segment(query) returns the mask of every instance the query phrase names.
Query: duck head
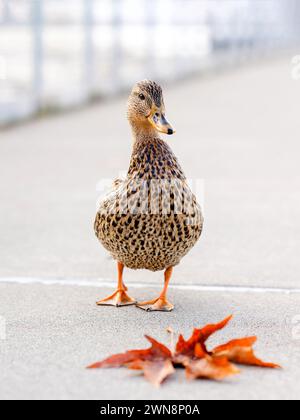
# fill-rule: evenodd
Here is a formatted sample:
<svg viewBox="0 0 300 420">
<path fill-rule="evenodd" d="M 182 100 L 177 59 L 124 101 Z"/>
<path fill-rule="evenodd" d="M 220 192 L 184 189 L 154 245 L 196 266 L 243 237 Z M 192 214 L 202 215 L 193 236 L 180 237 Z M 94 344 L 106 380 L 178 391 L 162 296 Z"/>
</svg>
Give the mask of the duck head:
<svg viewBox="0 0 300 420">
<path fill-rule="evenodd" d="M 150 131 L 148 132 L 154 131 L 170 135 L 174 133 L 174 130 L 165 117 L 165 108 L 163 98 L 162 89 L 156 82 L 145 80 L 137 83 L 133 88 L 128 100 L 128 108 L 127 113 L 129 121 L 134 129 L 135 130 Z"/>
</svg>

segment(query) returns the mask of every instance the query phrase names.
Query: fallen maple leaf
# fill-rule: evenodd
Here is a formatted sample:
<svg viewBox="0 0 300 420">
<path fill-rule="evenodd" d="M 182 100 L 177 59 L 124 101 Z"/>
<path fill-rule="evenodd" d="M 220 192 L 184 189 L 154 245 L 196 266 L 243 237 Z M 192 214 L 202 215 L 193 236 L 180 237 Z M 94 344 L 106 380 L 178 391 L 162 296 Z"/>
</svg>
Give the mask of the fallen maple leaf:
<svg viewBox="0 0 300 420">
<path fill-rule="evenodd" d="M 230 361 L 239 364 L 256 366 L 268 368 L 280 368 L 280 366 L 272 363 L 268 363 L 264 362 L 256 357 L 254 353 L 253 346 L 257 342 L 257 337 L 248 337 L 245 338 L 233 340 L 229 342 L 214 349 L 213 352 L 214 355 L 226 357 Z"/>
<path fill-rule="evenodd" d="M 229 316 L 219 323 L 217 324 L 212 324 L 208 325 L 201 329 L 194 329 L 192 336 L 186 341 L 181 334 L 179 337 L 176 347 L 176 355 L 181 356 L 185 355 L 186 356 L 194 356 L 194 353 L 196 344 L 200 344 L 204 352 L 208 353 L 205 343 L 211 335 L 220 330 L 224 328 L 229 322 L 232 318 L 232 316 Z"/>
<path fill-rule="evenodd" d="M 180 334 L 174 351 L 170 351 L 166 346 L 149 336 L 144 336 L 151 344 L 150 349 L 132 350 L 123 353 L 114 355 L 92 365 L 88 368 L 123 367 L 130 369 L 142 371 L 146 379 L 156 386 L 159 386 L 164 380 L 175 372 L 174 366 L 180 366 L 185 367 L 187 379 L 192 379 L 201 378 L 217 380 L 222 380 L 229 376 L 239 373 L 239 371 L 233 363 L 272 368 L 279 368 L 279 366 L 271 363 L 265 363 L 256 357 L 253 350 L 253 346 L 257 339 L 256 337 L 249 337 L 230 341 L 226 344 L 217 347 L 210 352 L 207 349 L 206 342 L 211 335 L 227 326 L 232 316 L 226 318 L 218 324 L 210 324 L 201 329 L 194 329 L 192 336 L 187 340 Z"/>
<path fill-rule="evenodd" d="M 129 369 L 142 370 L 146 379 L 150 382 L 155 386 L 158 387 L 166 378 L 174 373 L 175 369 L 171 360 L 169 358 L 164 360 L 146 361 L 137 361 L 132 363 L 127 366 Z"/>
<path fill-rule="evenodd" d="M 240 373 L 236 366 L 229 362 L 226 357 L 214 357 L 209 355 L 205 355 L 202 359 L 193 360 L 188 363 L 186 367 L 186 375 L 188 379 L 204 378 L 216 380 L 221 380 L 229 376 L 234 375 Z"/>
<path fill-rule="evenodd" d="M 87 367 L 91 369 L 94 368 L 117 367 L 125 366 L 137 361 L 145 361 L 149 360 L 152 361 L 156 361 L 168 359 L 171 359 L 172 355 L 171 351 L 165 346 L 149 336 L 144 337 L 152 344 L 149 349 L 135 350 L 131 350 L 124 353 L 114 355 Z"/>
</svg>

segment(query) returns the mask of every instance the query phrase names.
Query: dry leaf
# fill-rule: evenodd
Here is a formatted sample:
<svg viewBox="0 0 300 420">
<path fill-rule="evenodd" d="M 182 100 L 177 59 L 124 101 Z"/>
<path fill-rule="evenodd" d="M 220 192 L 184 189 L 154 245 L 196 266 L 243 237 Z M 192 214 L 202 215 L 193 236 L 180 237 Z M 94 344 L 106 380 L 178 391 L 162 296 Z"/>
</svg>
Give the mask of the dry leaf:
<svg viewBox="0 0 300 420">
<path fill-rule="evenodd" d="M 149 381 L 154 385 L 158 387 L 159 387 L 162 382 L 169 376 L 173 374 L 175 371 L 174 367 L 171 361 L 169 360 L 164 360 L 162 361 L 151 362 L 149 361 L 143 362 L 143 370 L 145 378 Z"/>
<path fill-rule="evenodd" d="M 205 357 L 199 360 L 194 360 L 189 363 L 186 367 L 186 375 L 188 379 L 192 379 L 201 378 L 217 380 L 223 380 L 224 378 L 240 373 L 236 366 L 230 363 L 226 357 L 217 357 L 206 355 Z"/>
<path fill-rule="evenodd" d="M 149 349 L 135 350 L 131 350 L 124 353 L 114 355 L 102 361 L 89 366 L 90 369 L 96 368 L 115 367 L 119 367 L 124 366 L 131 363 L 135 361 L 157 360 L 162 359 L 160 360 L 171 358 L 172 354 L 170 350 L 165 346 L 152 338 L 148 336 L 145 336 L 148 341 L 152 344 Z"/>
<path fill-rule="evenodd" d="M 192 336 L 186 341 L 180 334 L 176 347 L 176 354 L 181 356 L 183 355 L 190 356 L 190 357 L 194 356 L 194 352 L 196 344 L 200 344 L 202 346 L 204 353 L 208 353 L 206 348 L 205 343 L 211 335 L 220 330 L 224 328 L 229 322 L 232 318 L 232 316 L 229 316 L 218 324 L 214 324 L 208 325 L 201 329 L 194 329 Z"/>
<path fill-rule="evenodd" d="M 126 365 L 127 368 L 134 370 L 142 370 L 145 378 L 155 386 L 159 386 L 166 378 L 175 372 L 173 364 L 169 358 L 164 360 L 146 361 L 140 360 L 136 360 Z"/>
<path fill-rule="evenodd" d="M 143 372 L 145 378 L 157 387 L 168 377 L 174 373 L 174 366 L 180 366 L 185 367 L 187 379 L 205 378 L 206 379 L 221 380 L 240 372 L 233 363 L 273 368 L 277 368 L 280 366 L 270 363 L 266 363 L 258 359 L 255 355 L 253 350 L 253 346 L 256 341 L 256 337 L 249 337 L 231 341 L 221 346 L 217 347 L 211 352 L 207 351 L 206 342 L 211 335 L 222 329 L 228 324 L 232 317 L 231 316 L 216 324 L 210 324 L 201 329 L 194 329 L 192 336 L 186 341 L 181 334 L 179 337 L 174 351 L 169 350 L 165 345 L 148 336 L 144 336 L 151 344 L 150 349 L 135 350 L 131 350 L 124 353 L 114 355 L 102 361 L 88 367 L 93 368 L 118 367 L 123 366 L 130 369 L 139 370 Z M 173 334 L 173 329 L 168 330 Z"/>
<path fill-rule="evenodd" d="M 226 344 L 220 346 L 214 349 L 213 352 L 214 355 L 221 356 L 225 357 L 232 362 L 239 364 L 256 366 L 268 368 L 280 368 L 280 366 L 272 363 L 266 363 L 256 357 L 254 353 L 253 346 L 257 342 L 257 337 L 249 337 L 245 338 L 233 340 Z"/>
</svg>

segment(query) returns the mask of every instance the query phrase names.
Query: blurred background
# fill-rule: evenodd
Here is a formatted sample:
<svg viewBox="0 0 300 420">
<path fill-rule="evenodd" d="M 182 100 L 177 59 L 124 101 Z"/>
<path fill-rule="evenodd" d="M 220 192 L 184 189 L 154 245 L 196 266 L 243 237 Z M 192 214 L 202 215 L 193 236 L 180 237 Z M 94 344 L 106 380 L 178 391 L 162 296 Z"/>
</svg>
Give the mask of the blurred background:
<svg viewBox="0 0 300 420">
<path fill-rule="evenodd" d="M 205 184 L 205 227 L 202 238 L 176 271 L 174 282 L 187 284 L 286 288 L 299 286 L 300 208 L 299 132 L 300 34 L 300 1 L 293 0 L 0 0 L 0 182 L 0 282 L 9 279 L 66 279 L 115 281 L 115 265 L 94 236 L 93 225 L 100 185 L 110 185 L 113 179 L 127 170 L 131 151 L 131 134 L 126 118 L 126 100 L 133 83 L 141 79 L 154 79 L 163 85 L 167 115 L 177 134 L 167 138 L 191 182 Z M 162 282 L 161 273 L 130 272 L 128 282 Z"/>
<path fill-rule="evenodd" d="M 300 38 L 300 3 L 296 0 L 93 0 L 0 0 L 0 124 L 6 124 L 42 111 L 48 111 L 73 106 L 112 95 L 130 87 L 135 81 L 146 77 L 168 82 L 197 73 L 220 67 L 220 60 L 227 65 L 235 65 L 251 56 L 269 52 L 295 44 Z"/>
</svg>

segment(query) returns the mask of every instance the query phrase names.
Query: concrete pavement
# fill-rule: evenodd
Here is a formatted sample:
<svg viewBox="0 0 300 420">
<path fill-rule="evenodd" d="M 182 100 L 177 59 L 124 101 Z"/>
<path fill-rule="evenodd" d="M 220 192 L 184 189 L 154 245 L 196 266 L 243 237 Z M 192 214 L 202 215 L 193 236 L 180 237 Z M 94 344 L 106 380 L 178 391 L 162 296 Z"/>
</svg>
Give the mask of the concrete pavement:
<svg viewBox="0 0 300 420">
<path fill-rule="evenodd" d="M 148 313 L 134 307 L 121 308 L 97 307 L 94 303 L 96 299 L 109 293 L 110 289 L 68 286 L 20 285 L 1 285 L 0 286 L 0 301 L 1 313 L 6 315 L 7 339 L 0 342 L 0 367 L 1 371 L 0 398 L 41 399 L 245 399 L 300 399 L 298 381 L 300 370 L 300 341 L 292 322 L 295 313 L 299 312 L 300 294 L 253 294 L 218 292 L 186 292 L 172 290 L 169 297 L 176 306 L 174 313 Z M 242 368 L 241 374 L 222 383 L 205 381 L 187 382 L 180 370 L 158 390 L 134 373 L 123 369 L 85 371 L 85 366 L 114 353 L 133 348 L 145 348 L 149 345 L 143 337 L 146 333 L 169 345 L 170 338 L 166 330 L 171 325 L 176 332 L 183 332 L 187 338 L 193 326 L 199 326 L 222 319 L 234 312 L 235 317 L 229 326 L 210 340 L 210 345 L 216 345 L 231 339 L 254 334 L 258 334 L 257 354 L 266 360 L 281 363 L 285 370 L 274 371 L 252 368 Z M 129 291 L 140 299 L 157 295 L 158 289 L 140 289 L 133 287 Z"/>
<path fill-rule="evenodd" d="M 96 185 L 100 180 L 113 178 L 128 167 L 131 146 L 130 133 L 125 116 L 126 97 L 77 112 L 33 122 L 0 133 L 0 315 L 7 323 L 7 340 L 0 340 L 0 398 L 287 398 L 299 398 L 297 383 L 299 360 L 299 343 L 297 331 L 297 317 L 299 313 L 300 225 L 299 112 L 300 84 L 291 79 L 290 55 L 277 59 L 243 68 L 214 77 L 186 81 L 176 86 L 165 86 L 165 99 L 168 116 L 177 130 L 177 135 L 169 139 L 189 179 L 205 179 L 205 229 L 202 239 L 175 271 L 173 285 L 190 285 L 190 290 L 172 289 L 171 294 L 177 310 L 171 314 L 147 314 L 132 308 L 118 310 L 94 307 L 95 300 L 110 291 L 102 286 L 108 281 L 111 285 L 116 277 L 114 264 L 95 239 L 92 228 L 97 196 Z M 159 393 L 141 380 L 123 371 L 85 372 L 84 366 L 110 353 L 146 344 L 141 337 L 145 331 L 166 342 L 165 328 L 170 325 L 188 335 L 193 326 L 219 320 L 233 311 L 237 316 L 224 338 L 257 333 L 261 338 L 258 349 L 261 355 L 285 366 L 285 371 L 275 372 L 247 369 L 243 375 L 224 385 L 199 381 L 196 385 L 171 380 Z M 162 273 L 126 271 L 125 279 L 135 292 L 146 298 L 157 292 L 162 283 Z M 35 282 L 49 279 L 60 280 L 69 285 L 40 285 Z M 154 290 L 140 288 L 141 283 L 153 284 Z M 277 293 L 268 293 L 265 288 L 278 288 Z M 204 291 L 198 288 L 205 285 L 213 289 Z M 17 284 L 23 279 L 35 284 Z M 244 287 L 240 292 L 227 287 Z M 15 284 L 6 282 L 15 279 Z"/>
</svg>

